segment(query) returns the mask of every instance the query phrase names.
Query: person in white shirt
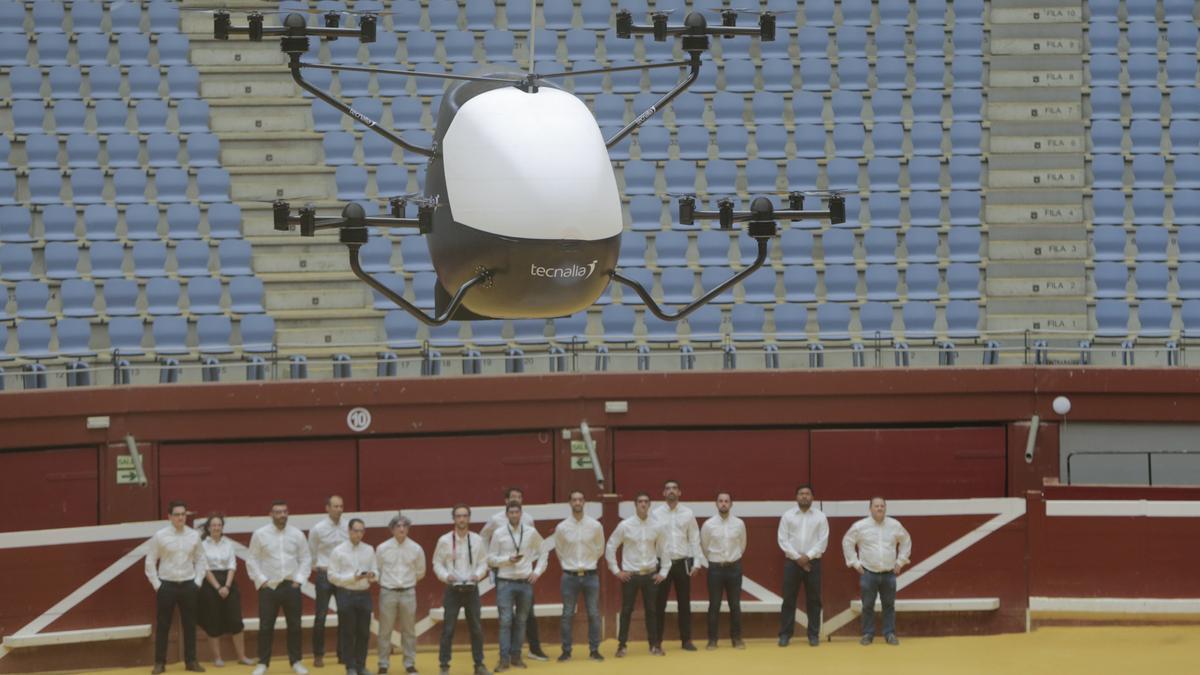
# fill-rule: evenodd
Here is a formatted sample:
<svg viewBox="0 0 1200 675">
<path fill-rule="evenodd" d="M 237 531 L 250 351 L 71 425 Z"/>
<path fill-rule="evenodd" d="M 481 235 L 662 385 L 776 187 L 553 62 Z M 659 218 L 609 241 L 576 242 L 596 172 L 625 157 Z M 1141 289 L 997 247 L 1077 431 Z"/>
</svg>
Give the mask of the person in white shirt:
<svg viewBox="0 0 1200 675">
<path fill-rule="evenodd" d="M 330 598 L 334 595 L 335 589 L 328 579 L 328 570 L 331 554 L 335 547 L 348 540 L 347 524 L 342 517 L 344 510 L 344 501 L 340 495 L 331 495 L 326 502 L 326 512 L 328 517 L 322 519 L 312 527 L 308 535 L 308 541 L 314 568 L 315 605 L 312 635 L 313 663 L 315 667 L 324 667 L 323 656 L 325 652 L 326 626 Z M 345 662 L 343 652 L 340 648 L 340 623 L 339 630 L 334 632 L 335 648 L 339 663 Z"/>
<path fill-rule="evenodd" d="M 599 521 L 585 514 L 585 498 L 582 491 L 575 490 L 568 495 L 572 514 L 558 524 L 553 535 L 554 546 L 563 572 L 560 586 L 563 602 L 563 610 L 560 627 L 562 652 L 557 661 L 563 662 L 570 660 L 572 655 L 572 626 L 579 594 L 583 593 L 588 622 L 589 658 L 596 661 L 604 661 L 599 649 L 601 638 L 601 620 L 599 606 L 599 592 L 600 586 L 597 570 L 597 562 L 604 554 L 605 541 L 602 527 Z"/>
<path fill-rule="evenodd" d="M 742 574 L 741 559 L 747 546 L 747 532 L 743 521 L 730 513 L 732 505 L 732 498 L 730 492 L 722 491 L 717 494 L 716 500 L 717 514 L 706 520 L 700 531 L 701 547 L 708 564 L 708 577 L 707 584 L 709 603 L 707 614 L 707 649 L 716 649 L 718 645 L 718 625 L 722 593 L 724 594 L 729 606 L 732 645 L 738 649 L 744 649 L 745 645 L 742 636 L 740 598 L 742 585 Z"/>
<path fill-rule="evenodd" d="M 235 580 L 237 560 L 232 540 L 222 536 L 225 521 L 224 514 L 212 513 L 200 528 L 202 548 L 206 563 L 204 573 L 197 575 L 197 583 L 200 587 L 199 600 L 199 624 L 207 634 L 214 665 L 219 667 L 225 665 L 221 656 L 221 636 L 230 634 L 239 664 L 248 665 L 256 664 L 246 656 L 244 644 L 242 610 L 239 590 Z"/>
<path fill-rule="evenodd" d="M 197 592 L 197 577 L 204 574 L 205 562 L 198 532 L 186 525 L 187 507 L 183 501 L 171 501 L 168 506 L 169 525 L 157 531 L 147 543 L 148 549 L 145 560 L 145 573 L 156 594 L 156 616 L 154 665 L 152 673 L 164 673 L 169 632 L 175 607 L 179 607 L 181 628 L 184 639 L 184 658 L 187 671 L 204 672 L 204 668 L 199 665 L 196 652 Z"/>
<path fill-rule="evenodd" d="M 783 594 L 778 641 L 780 647 L 786 647 L 794 633 L 797 596 L 802 584 L 806 595 L 807 635 L 810 646 L 815 647 L 820 646 L 820 632 L 822 616 L 821 579 L 821 558 L 828 546 L 829 528 L 825 514 L 813 506 L 814 494 L 810 485 L 801 485 L 796 492 L 797 506 L 790 509 L 781 517 L 777 536 L 778 544 L 785 556 L 784 569 Z"/>
<path fill-rule="evenodd" d="M 487 551 L 483 547 L 482 538 L 469 530 L 471 510 L 466 504 L 459 503 L 451 509 L 455 529 L 439 537 L 433 556 L 434 575 L 447 586 L 443 596 L 444 617 L 439 649 L 439 662 L 441 675 L 449 674 L 452 644 L 460 609 L 464 610 L 470 635 L 475 675 L 491 675 L 484 665 L 480 598 L 477 584 L 488 577 Z"/>
<path fill-rule="evenodd" d="M 911 540 L 909 533 L 897 520 L 886 516 L 886 499 L 877 495 L 870 500 L 870 516 L 855 522 L 844 536 L 842 544 L 846 565 L 859 572 L 862 603 L 862 645 L 871 645 L 875 634 L 874 609 L 877 595 L 883 608 L 883 632 L 888 645 L 899 645 L 895 632 L 895 615 L 896 575 L 910 562 Z"/>
<path fill-rule="evenodd" d="M 677 613 L 678 627 L 682 648 L 686 651 L 696 651 L 691 635 L 690 579 L 706 562 L 700 549 L 699 530 L 696 519 L 690 508 L 679 503 L 682 492 L 678 480 L 667 480 L 664 484 L 663 495 L 666 503 L 656 505 L 650 516 L 659 523 L 663 531 L 665 552 L 671 564 L 664 571 L 668 582 L 657 590 L 656 619 L 660 637 L 665 633 L 665 616 L 670 587 L 674 586 L 678 609 Z"/>
<path fill-rule="evenodd" d="M 629 626 L 637 594 L 641 592 L 645 617 L 646 632 L 651 655 L 665 655 L 661 645 L 661 636 L 656 619 L 655 600 L 658 585 L 664 581 L 671 562 L 665 553 L 665 538 L 660 525 L 649 516 L 651 502 L 648 493 L 642 492 L 635 496 L 635 515 L 623 520 L 612 533 L 606 546 L 606 559 L 610 572 L 622 581 L 622 600 L 616 657 L 620 658 L 626 656 Z M 616 558 L 618 548 L 622 549 L 622 558 L 619 567 Z"/>
<path fill-rule="evenodd" d="M 523 506 L 515 500 L 505 506 L 508 522 L 503 529 L 493 534 L 489 550 L 489 565 L 497 570 L 497 605 L 499 616 L 500 661 L 494 672 L 506 671 L 511 666 L 526 668 L 521 656 L 527 618 L 531 612 L 533 600 L 533 585 L 546 570 L 546 556 L 542 555 L 542 538 L 535 528 L 522 523 Z"/>
<path fill-rule="evenodd" d="M 531 606 L 530 613 L 526 620 L 526 632 L 525 637 L 528 643 L 530 658 L 539 661 L 548 661 L 548 656 L 544 653 L 540 640 L 538 625 Z M 506 509 L 501 509 L 491 516 L 479 533 L 483 540 L 484 546 L 490 549 L 491 540 L 494 533 L 503 529 L 507 524 Z M 504 489 L 504 505 L 514 501 L 523 505 L 523 489 L 514 486 Z M 535 527 L 535 522 L 532 515 L 522 512 L 522 524 L 531 527 Z M 497 581 L 496 569 L 492 568 L 492 575 L 493 582 Z"/>
<path fill-rule="evenodd" d="M 335 547 L 330 555 L 328 578 L 335 587 L 338 612 L 339 643 L 342 647 L 343 662 L 348 675 L 371 675 L 366 669 L 372 611 L 370 585 L 378 580 L 378 571 L 374 548 L 362 542 L 365 531 L 365 524 L 360 518 L 352 518 L 348 524 L 348 540 Z"/>
<path fill-rule="evenodd" d="M 390 638 L 398 619 L 406 673 L 416 673 L 415 661 L 416 651 L 416 602 L 415 585 L 426 575 L 426 560 L 422 547 L 407 536 L 411 523 L 409 518 L 398 514 L 389 521 L 389 529 L 394 535 L 376 548 L 376 557 L 380 573 L 378 661 L 378 675 L 387 675 L 392 647 Z"/>
<path fill-rule="evenodd" d="M 310 574 L 311 554 L 307 540 L 300 530 L 288 524 L 289 507 L 285 500 L 276 500 L 272 505 L 270 513 L 272 522 L 253 532 L 246 562 L 247 571 L 258 592 L 259 616 L 258 651 L 259 662 L 252 675 L 264 675 L 270 663 L 275 625 L 281 608 L 284 614 L 287 628 L 287 652 L 292 669 L 298 675 L 306 675 L 308 671 L 301 662 L 301 587 Z"/>
</svg>

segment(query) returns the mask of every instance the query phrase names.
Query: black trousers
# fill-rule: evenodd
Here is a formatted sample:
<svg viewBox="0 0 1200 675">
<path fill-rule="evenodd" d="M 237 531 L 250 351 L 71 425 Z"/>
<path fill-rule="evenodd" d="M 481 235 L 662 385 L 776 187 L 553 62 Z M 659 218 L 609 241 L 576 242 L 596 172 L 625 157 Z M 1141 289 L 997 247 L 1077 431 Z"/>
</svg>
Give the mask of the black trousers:
<svg viewBox="0 0 1200 675">
<path fill-rule="evenodd" d="M 370 633 L 372 606 L 372 599 L 369 591 L 355 591 L 338 588 L 336 592 L 338 608 L 339 648 L 342 652 L 343 661 L 347 668 L 360 671 L 365 671 Z"/>
<path fill-rule="evenodd" d="M 301 649 L 302 630 L 301 625 L 301 590 L 289 581 L 283 581 L 274 590 L 265 585 L 258 589 L 258 594 L 260 626 L 258 636 L 258 650 L 259 662 L 264 665 L 270 665 L 276 620 L 280 609 L 283 608 L 287 629 L 287 648 L 290 665 L 300 661 L 302 656 Z"/>
<path fill-rule="evenodd" d="M 660 590 L 654 582 L 655 575 L 652 573 L 643 575 L 633 575 L 628 582 L 622 582 L 622 603 L 618 636 L 619 645 L 625 646 L 628 640 L 629 626 L 632 615 L 637 594 L 641 591 L 648 643 L 652 647 L 661 645 L 661 635 L 658 628 L 655 606 L 656 595 Z"/>
<path fill-rule="evenodd" d="M 482 666 L 484 659 L 480 596 L 476 585 L 469 586 L 447 586 L 443 595 L 444 618 L 439 646 L 439 662 L 442 668 L 448 668 L 451 659 L 453 639 L 460 610 L 464 611 L 469 632 L 474 666 Z"/>
<path fill-rule="evenodd" d="M 181 628 L 184 638 L 184 662 L 189 663 L 197 661 L 196 648 L 197 605 L 198 589 L 194 582 L 190 580 L 180 582 L 162 581 L 156 593 L 156 609 L 155 664 L 165 664 L 168 641 L 168 637 L 174 609 L 178 605 L 181 619 Z"/>
<path fill-rule="evenodd" d="M 326 624 L 330 598 L 335 596 L 336 589 L 328 580 L 326 569 L 317 569 L 315 576 L 315 611 L 312 636 L 313 656 L 324 656 L 325 650 Z M 340 640 L 341 630 L 335 633 L 335 650 L 340 663 L 344 661 Z"/>
<path fill-rule="evenodd" d="M 743 577 L 740 560 L 730 565 L 722 565 L 710 563 L 707 575 L 707 587 L 709 599 L 709 605 L 707 613 L 707 636 L 710 643 L 718 640 L 718 624 L 722 596 L 723 592 L 729 605 L 730 614 L 731 638 L 735 640 L 742 638 L 740 598 Z"/>
<path fill-rule="evenodd" d="M 810 571 L 805 570 L 793 560 L 787 559 L 785 563 L 780 629 L 779 636 L 793 637 L 794 631 L 796 603 L 800 585 L 803 584 L 806 598 L 806 612 L 808 620 L 807 634 L 809 638 L 820 638 L 820 633 L 822 604 L 821 599 L 821 559 L 810 560 Z"/>
<path fill-rule="evenodd" d="M 691 641 L 690 577 L 687 570 L 691 565 L 691 558 L 673 560 L 666 579 L 658 590 L 657 596 L 656 617 L 660 638 L 665 634 L 665 613 L 670 587 L 674 586 L 678 607 L 678 629 L 681 642 Z"/>
</svg>

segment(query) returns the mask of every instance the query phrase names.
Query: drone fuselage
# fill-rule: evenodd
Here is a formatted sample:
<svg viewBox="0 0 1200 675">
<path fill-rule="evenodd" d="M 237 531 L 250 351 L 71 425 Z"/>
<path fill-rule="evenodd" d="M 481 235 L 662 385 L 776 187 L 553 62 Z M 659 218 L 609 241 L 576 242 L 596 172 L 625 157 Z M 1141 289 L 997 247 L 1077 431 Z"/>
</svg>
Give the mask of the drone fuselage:
<svg viewBox="0 0 1200 675">
<path fill-rule="evenodd" d="M 602 294 L 617 263 L 622 227 L 621 204 L 612 164 L 597 122 L 585 103 L 573 95 L 548 85 L 530 91 L 494 82 L 466 82 L 451 88 L 443 98 L 434 138 L 437 150 L 427 169 L 425 196 L 438 198 L 432 229 L 427 236 L 431 258 L 439 280 L 438 309 L 448 301 L 449 292 L 486 269 L 491 278 L 468 293 L 456 318 L 545 318 L 569 315 L 590 307 Z"/>
</svg>

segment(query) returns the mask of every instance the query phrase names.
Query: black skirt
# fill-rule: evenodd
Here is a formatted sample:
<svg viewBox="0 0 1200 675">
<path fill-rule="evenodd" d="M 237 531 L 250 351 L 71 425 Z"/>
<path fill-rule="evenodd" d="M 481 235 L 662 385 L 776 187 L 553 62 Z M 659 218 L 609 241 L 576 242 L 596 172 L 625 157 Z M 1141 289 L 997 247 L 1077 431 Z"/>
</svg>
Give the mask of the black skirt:
<svg viewBox="0 0 1200 675">
<path fill-rule="evenodd" d="M 198 609 L 198 622 L 208 636 L 213 637 L 229 634 L 237 634 L 242 632 L 244 628 L 240 596 L 236 582 L 231 585 L 226 598 L 221 598 L 217 590 L 205 578 L 202 584 L 199 596 Z M 219 584 L 224 584 L 230 571 L 226 570 L 213 570 L 212 574 Z"/>
</svg>

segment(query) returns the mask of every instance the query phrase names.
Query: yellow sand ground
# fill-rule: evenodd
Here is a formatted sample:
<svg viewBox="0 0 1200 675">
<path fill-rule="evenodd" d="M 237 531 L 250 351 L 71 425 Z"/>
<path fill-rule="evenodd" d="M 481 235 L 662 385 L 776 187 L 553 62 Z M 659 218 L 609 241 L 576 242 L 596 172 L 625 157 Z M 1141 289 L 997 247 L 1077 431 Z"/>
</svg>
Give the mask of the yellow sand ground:
<svg viewBox="0 0 1200 675">
<path fill-rule="evenodd" d="M 866 648 L 847 638 L 824 643 L 818 648 L 810 648 L 801 637 L 785 650 L 777 647 L 773 640 L 752 640 L 745 651 L 731 649 L 726 641 L 714 650 L 689 653 L 667 644 L 666 657 L 650 657 L 644 643 L 630 645 L 630 655 L 620 660 L 611 657 L 617 647 L 612 640 L 601 645 L 607 659 L 602 664 L 579 658 L 587 652 L 576 647 L 575 660 L 561 665 L 553 661 L 559 652 L 549 645 L 550 663 L 529 662 L 528 671 L 513 669 L 509 675 L 517 673 L 623 673 L 629 675 L 740 675 L 816 673 L 824 675 L 1009 675 L 1122 674 L 1127 675 L 1200 673 L 1200 629 L 1195 626 L 1165 626 L 1157 627 L 1046 627 L 1027 634 L 974 637 L 902 638 L 902 645 L 892 648 L 880 639 Z M 436 652 L 424 650 L 418 653 L 417 666 L 424 675 L 438 674 Z M 471 673 L 469 652 L 456 651 L 450 673 L 467 675 Z M 204 662 L 211 675 L 248 675 L 250 667 L 227 665 L 219 670 Z M 307 657 L 305 662 L 313 674 L 339 675 L 345 671 L 335 664 L 316 670 Z M 145 674 L 148 668 L 88 671 L 116 675 Z M 292 673 L 284 657 L 272 663 L 269 673 Z M 488 645 L 487 667 L 495 666 L 495 645 Z M 392 672 L 403 672 L 400 660 L 393 657 Z M 171 664 L 167 673 L 183 672 L 182 664 Z M 368 659 L 368 668 L 375 669 L 374 653 Z"/>
</svg>

